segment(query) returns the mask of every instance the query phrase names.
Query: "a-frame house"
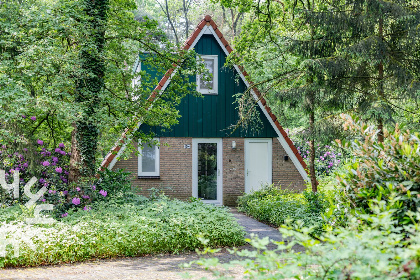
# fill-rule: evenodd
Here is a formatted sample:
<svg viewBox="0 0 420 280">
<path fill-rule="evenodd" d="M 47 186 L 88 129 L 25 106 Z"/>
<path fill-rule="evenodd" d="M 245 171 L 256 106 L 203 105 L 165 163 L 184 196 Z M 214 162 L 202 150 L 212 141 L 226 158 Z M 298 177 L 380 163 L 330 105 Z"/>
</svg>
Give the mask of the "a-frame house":
<svg viewBox="0 0 420 280">
<path fill-rule="evenodd" d="M 197 90 L 203 94 L 203 99 L 190 95 L 183 99 L 178 108 L 181 116 L 179 123 L 169 131 L 154 130 L 161 145 L 158 147 L 145 145 L 140 156 L 133 155 L 127 160 L 117 159 L 126 145 L 116 145 L 101 164 L 103 169 L 123 169 L 132 172 L 132 185 L 138 188 L 139 193 L 147 195 L 150 188 L 161 189 L 169 196 L 184 199 L 191 197 L 201 198 L 205 202 L 227 205 L 235 205 L 238 196 L 259 188 L 264 184 L 279 184 L 290 189 L 303 190 L 308 177 L 305 163 L 302 158 L 262 96 L 246 79 L 247 73 L 237 66 L 230 69 L 224 66 L 227 56 L 232 50 L 215 23 L 210 16 L 206 16 L 199 24 L 184 46 L 185 50 L 194 49 L 200 55 L 212 76 L 211 80 L 201 82 L 197 76 Z M 258 109 L 262 125 L 257 131 L 252 132 L 239 129 L 232 134 L 226 129 L 231 125 L 235 124 L 238 118 L 234 95 L 243 92 L 249 87 L 258 104 Z M 154 90 L 161 94 L 170 82 L 170 77 L 174 69 L 169 69 Z M 124 135 L 121 142 L 127 141 Z M 147 129 L 140 125 L 139 129 Z"/>
</svg>

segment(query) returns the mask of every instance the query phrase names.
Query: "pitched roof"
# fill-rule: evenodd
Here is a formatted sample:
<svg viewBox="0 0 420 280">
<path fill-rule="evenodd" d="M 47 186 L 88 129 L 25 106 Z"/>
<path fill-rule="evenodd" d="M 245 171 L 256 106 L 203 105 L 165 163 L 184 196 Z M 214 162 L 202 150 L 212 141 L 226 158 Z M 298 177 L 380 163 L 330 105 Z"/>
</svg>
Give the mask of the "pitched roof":
<svg viewBox="0 0 420 280">
<path fill-rule="evenodd" d="M 272 112 L 263 96 L 253 84 L 245 78 L 249 75 L 241 66 L 235 66 L 236 69 L 247 87 L 251 87 L 253 94 L 264 114 L 278 134 L 278 139 L 294 163 L 300 173 L 305 180 L 308 180 L 307 173 L 307 166 L 303 159 L 283 128 L 278 121 L 276 116 Z M 188 50 L 193 48 L 203 34 L 213 34 L 227 56 L 233 51 L 229 44 L 222 34 L 213 20 L 210 15 L 206 15 L 204 19 L 198 24 L 195 30 L 186 41 L 183 47 L 184 50 Z M 101 165 L 101 170 L 108 168 L 112 168 L 122 150 L 121 143 L 124 148 L 128 141 L 127 136 L 128 130 L 126 130 L 120 139 L 104 159 Z M 177 65 L 174 65 L 174 68 L 169 69 L 165 74 L 153 91 L 148 100 L 152 103 L 157 94 L 161 94 L 169 83 L 172 75 L 173 75 Z"/>
</svg>

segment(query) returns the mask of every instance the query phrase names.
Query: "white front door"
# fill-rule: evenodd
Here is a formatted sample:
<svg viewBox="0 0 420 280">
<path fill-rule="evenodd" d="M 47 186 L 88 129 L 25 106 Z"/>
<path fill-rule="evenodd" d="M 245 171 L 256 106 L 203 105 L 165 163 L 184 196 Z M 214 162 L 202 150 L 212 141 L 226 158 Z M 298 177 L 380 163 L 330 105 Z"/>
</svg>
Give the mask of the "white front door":
<svg viewBox="0 0 420 280">
<path fill-rule="evenodd" d="M 193 144 L 192 159 L 193 164 L 192 168 L 193 176 L 193 196 L 201 199 L 205 202 L 217 204 L 222 204 L 222 173 L 222 139 L 208 138 L 203 139 L 193 139 L 192 144 Z"/>
<path fill-rule="evenodd" d="M 245 192 L 249 193 L 253 190 L 258 190 L 265 184 L 272 184 L 272 139 L 246 139 L 245 142 Z"/>
</svg>

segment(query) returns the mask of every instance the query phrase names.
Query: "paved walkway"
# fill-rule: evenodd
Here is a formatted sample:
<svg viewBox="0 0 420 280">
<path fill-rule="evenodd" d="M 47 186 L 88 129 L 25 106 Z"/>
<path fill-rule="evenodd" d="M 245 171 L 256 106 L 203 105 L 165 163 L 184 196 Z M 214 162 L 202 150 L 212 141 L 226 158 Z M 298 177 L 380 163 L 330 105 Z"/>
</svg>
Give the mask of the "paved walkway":
<svg viewBox="0 0 420 280">
<path fill-rule="evenodd" d="M 65 280 L 83 279 L 84 280 L 116 280 L 143 279 L 147 280 L 184 279 L 181 274 L 188 272 L 196 279 L 203 277 L 212 278 L 210 273 L 197 266 L 186 269 L 181 269 L 179 265 L 185 263 L 201 258 L 194 252 L 177 255 L 160 255 L 132 258 L 123 258 L 91 261 L 83 263 L 47 266 L 33 268 L 15 269 L 6 269 L 0 270 L 0 279 L 9 280 L 22 279 Z M 281 234 L 277 230 L 244 215 L 232 208 L 232 213 L 247 232 L 247 238 L 252 233 L 256 234 L 261 238 L 268 236 L 270 239 L 278 241 L 282 240 Z M 230 255 L 225 249 L 215 255 L 224 263 L 238 257 Z M 235 267 L 230 271 L 237 279 L 241 279 L 242 267 Z M 251 246 L 247 245 L 242 248 L 248 248 Z"/>
</svg>

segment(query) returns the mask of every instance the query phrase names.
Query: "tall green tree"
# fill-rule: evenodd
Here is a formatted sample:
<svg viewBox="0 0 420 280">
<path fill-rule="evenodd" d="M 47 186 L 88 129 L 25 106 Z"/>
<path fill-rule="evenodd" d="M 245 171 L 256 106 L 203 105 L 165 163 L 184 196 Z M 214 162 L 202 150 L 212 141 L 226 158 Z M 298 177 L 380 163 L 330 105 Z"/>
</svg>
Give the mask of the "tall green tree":
<svg viewBox="0 0 420 280">
<path fill-rule="evenodd" d="M 366 118 L 376 120 L 381 131 L 384 119 L 390 120 L 394 110 L 391 106 L 393 98 L 409 101 L 414 99 L 418 93 L 418 53 L 419 47 L 418 28 L 418 3 L 411 1 L 351 0 L 345 1 L 248 1 L 222 0 L 221 3 L 229 7 L 238 5 L 250 12 L 251 16 L 239 38 L 235 42 L 235 52 L 230 56 L 231 62 L 244 65 L 252 79 L 264 93 L 272 106 L 281 105 L 281 109 L 302 111 L 307 119 L 310 145 L 309 167 L 311 175 L 312 190 L 316 191 L 315 164 L 315 137 L 321 134 L 329 117 L 344 111 L 356 111 Z M 253 113 L 252 103 L 245 100 L 252 98 L 246 92 L 242 97 L 242 103 L 246 113 L 241 115 L 245 118 Z"/>
<path fill-rule="evenodd" d="M 325 80 L 318 67 L 320 62 L 334 55 L 335 50 L 334 46 L 341 38 L 340 34 L 329 33 L 329 31 L 312 24 L 310 20 L 309 14 L 323 9 L 329 4 L 322 1 L 303 1 L 299 2 L 289 1 L 280 2 L 276 1 L 243 1 L 239 3 L 234 1 L 221 1 L 225 5 L 229 6 L 241 5 L 242 10 L 246 8 L 251 15 L 249 20 L 242 29 L 247 31 L 242 33 L 234 43 L 235 52 L 230 56 L 230 62 L 242 65 L 247 69 L 250 79 L 260 90 L 269 102 L 270 106 L 275 107 L 281 104 L 288 110 L 297 110 L 304 113 L 307 119 L 308 137 L 310 149 L 309 168 L 312 187 L 313 191 L 317 191 L 317 182 L 315 172 L 315 137 L 318 129 L 316 125 L 318 120 L 328 115 L 346 109 L 349 104 L 349 97 L 337 95 L 331 90 L 324 86 Z M 248 118 L 254 113 L 255 103 L 248 91 L 242 95 L 241 105 L 243 111 L 242 118 Z"/>
<path fill-rule="evenodd" d="M 124 128 L 134 126 L 139 122 L 167 127 L 177 122 L 178 112 L 175 108 L 185 94 L 193 92 L 189 79 L 196 69 L 195 54 L 174 48 L 159 29 L 157 22 L 146 18 L 134 19 L 134 11 L 138 8 L 133 0 L 88 1 L 57 0 L 24 0 L 20 2 L 3 0 L 0 4 L 0 49 L 2 58 L 0 62 L 0 105 L 2 112 L 0 119 L 1 142 L 10 146 L 16 143 L 27 144 L 33 139 L 49 137 L 55 144 L 64 141 L 69 143 L 73 132 L 73 178 L 77 179 L 79 171 L 88 175 L 93 174 L 99 158 L 113 146 Z M 133 66 L 140 52 L 154 53 L 153 58 L 146 62 L 162 73 L 175 65 L 182 65 L 172 78 L 172 82 L 162 95 L 157 94 L 152 108 L 149 98 L 157 81 L 143 72 L 134 72 Z M 141 83 L 133 85 L 132 80 L 141 77 Z"/>
</svg>

